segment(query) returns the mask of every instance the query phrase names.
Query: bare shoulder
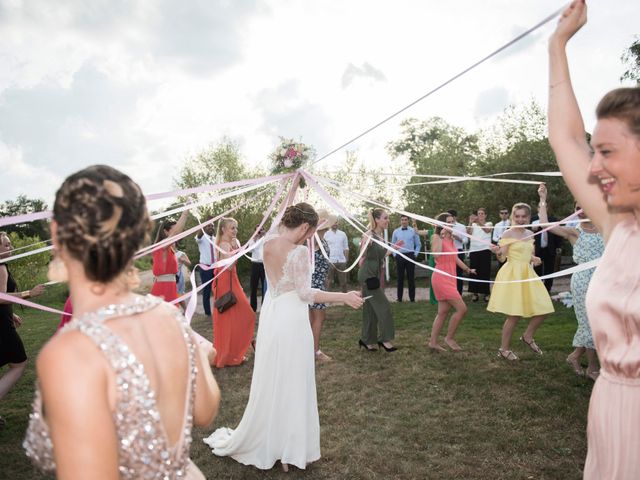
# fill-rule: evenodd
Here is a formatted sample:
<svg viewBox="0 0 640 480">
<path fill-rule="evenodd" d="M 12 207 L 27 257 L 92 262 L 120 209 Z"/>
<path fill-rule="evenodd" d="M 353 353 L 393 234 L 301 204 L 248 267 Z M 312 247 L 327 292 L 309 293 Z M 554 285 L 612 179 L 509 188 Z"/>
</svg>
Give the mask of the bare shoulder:
<svg viewBox="0 0 640 480">
<path fill-rule="evenodd" d="M 76 330 L 57 333 L 43 348 L 37 357 L 36 366 L 39 378 L 56 379 L 60 381 L 69 381 L 73 382 L 80 378 L 90 377 L 102 368 L 107 367 L 107 360 L 94 343 L 82 333 Z"/>
<path fill-rule="evenodd" d="M 514 231 L 512 228 L 508 228 L 502 235 L 501 238 L 514 238 Z"/>
</svg>

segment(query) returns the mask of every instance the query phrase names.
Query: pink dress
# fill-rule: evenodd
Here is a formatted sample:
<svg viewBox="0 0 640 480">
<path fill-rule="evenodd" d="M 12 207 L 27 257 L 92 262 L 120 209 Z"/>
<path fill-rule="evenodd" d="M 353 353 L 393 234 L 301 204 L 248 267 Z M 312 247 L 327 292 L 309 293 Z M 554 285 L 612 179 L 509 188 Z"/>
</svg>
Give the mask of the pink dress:
<svg viewBox="0 0 640 480">
<path fill-rule="evenodd" d="M 457 251 L 452 239 L 447 238 L 442 240 L 442 252 L 455 252 L 455 254 L 435 255 L 436 271 L 433 272 L 431 280 L 431 286 L 438 301 L 459 299 L 461 296 L 457 289 L 456 279 L 439 273 L 440 271 L 456 276 L 456 265 Z"/>
<path fill-rule="evenodd" d="M 587 311 L 601 365 L 601 373 L 592 391 L 588 417 L 588 451 L 584 472 L 584 479 L 637 479 L 640 475 L 640 254 L 640 225 L 632 218 L 620 223 L 615 227 L 607 243 L 604 254 L 592 278 L 586 298 Z"/>
</svg>

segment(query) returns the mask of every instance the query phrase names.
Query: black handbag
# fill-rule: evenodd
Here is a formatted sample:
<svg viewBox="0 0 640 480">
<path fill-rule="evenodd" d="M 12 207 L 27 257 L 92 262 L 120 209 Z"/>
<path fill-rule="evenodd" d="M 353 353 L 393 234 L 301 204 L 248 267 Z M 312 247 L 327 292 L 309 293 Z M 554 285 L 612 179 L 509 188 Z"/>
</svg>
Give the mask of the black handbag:
<svg viewBox="0 0 640 480">
<path fill-rule="evenodd" d="M 232 272 L 230 272 L 229 290 L 214 301 L 214 306 L 219 313 L 223 313 L 224 312 L 236 304 L 237 300 L 235 296 L 232 291 Z M 216 291 L 218 283 L 216 279 Z"/>
<path fill-rule="evenodd" d="M 380 281 L 379 277 L 370 277 L 366 279 L 365 280 L 365 284 L 368 290 L 375 290 L 380 288 Z"/>
</svg>

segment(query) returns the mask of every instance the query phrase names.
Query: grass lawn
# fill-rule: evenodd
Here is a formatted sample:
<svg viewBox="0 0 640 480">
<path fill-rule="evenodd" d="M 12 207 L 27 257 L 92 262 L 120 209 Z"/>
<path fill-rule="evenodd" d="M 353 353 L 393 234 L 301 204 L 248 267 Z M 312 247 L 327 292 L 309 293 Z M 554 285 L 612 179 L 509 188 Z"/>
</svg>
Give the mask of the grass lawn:
<svg viewBox="0 0 640 480">
<path fill-rule="evenodd" d="M 435 307 L 425 303 L 392 304 L 396 322 L 396 353 L 366 352 L 357 348 L 362 314 L 342 307 L 329 309 L 321 346 L 335 361 L 317 366 L 317 381 L 321 431 L 322 458 L 304 472 L 293 468 L 287 476 L 276 468 L 266 472 L 238 464 L 230 458 L 216 458 L 200 440 L 218 426 L 235 426 L 241 418 L 248 396 L 253 362 L 215 372 L 223 394 L 220 413 L 212 428 L 195 429 L 192 456 L 207 478 L 257 479 L 266 478 L 349 479 L 580 479 L 586 451 L 586 416 L 592 382 L 576 377 L 564 362 L 576 327 L 572 311 L 558 304 L 557 311 L 540 329 L 536 339 L 546 354 L 538 358 L 517 340 L 525 325 L 524 321 L 514 335 L 514 350 L 522 357 L 519 362 L 509 363 L 496 357 L 503 317 L 487 313 L 481 304 L 470 304 L 469 313 L 459 329 L 458 340 L 466 351 L 460 353 L 430 354 L 425 341 L 435 313 Z M 0 433 L 0 477 L 15 480 L 44 478 L 31 467 L 21 448 L 33 391 L 34 374 L 32 361 L 26 375 L 0 404 L 0 411 L 9 423 Z M 25 308 L 20 332 L 31 360 L 55 329 L 59 318 Z M 211 326 L 204 317 L 196 315 L 192 326 L 203 335 L 210 336 Z M 44 302 L 62 308 L 61 294 Z"/>
</svg>

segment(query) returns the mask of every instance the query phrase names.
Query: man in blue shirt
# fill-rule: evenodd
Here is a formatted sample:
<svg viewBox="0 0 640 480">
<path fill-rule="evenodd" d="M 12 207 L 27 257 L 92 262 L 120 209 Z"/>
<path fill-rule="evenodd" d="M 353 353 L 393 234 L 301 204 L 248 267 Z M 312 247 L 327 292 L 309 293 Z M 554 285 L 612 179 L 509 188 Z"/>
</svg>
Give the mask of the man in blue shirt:
<svg viewBox="0 0 640 480">
<path fill-rule="evenodd" d="M 392 244 L 396 244 L 400 240 L 404 241 L 404 245 L 398 249 L 403 254 L 411 260 L 416 260 L 420 251 L 421 246 L 421 242 L 419 237 L 413 228 L 409 226 L 409 218 L 404 215 L 401 218 L 401 227 L 394 230 L 392 237 Z M 397 301 L 402 303 L 404 284 L 404 276 L 406 271 L 408 281 L 409 299 L 411 302 L 415 302 L 415 265 L 410 261 L 395 253 L 393 253 L 396 260 L 397 274 Z"/>
</svg>

